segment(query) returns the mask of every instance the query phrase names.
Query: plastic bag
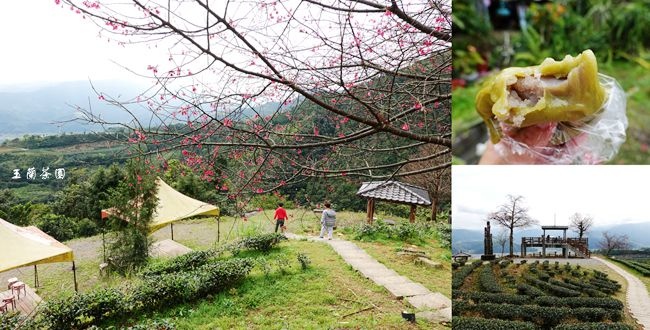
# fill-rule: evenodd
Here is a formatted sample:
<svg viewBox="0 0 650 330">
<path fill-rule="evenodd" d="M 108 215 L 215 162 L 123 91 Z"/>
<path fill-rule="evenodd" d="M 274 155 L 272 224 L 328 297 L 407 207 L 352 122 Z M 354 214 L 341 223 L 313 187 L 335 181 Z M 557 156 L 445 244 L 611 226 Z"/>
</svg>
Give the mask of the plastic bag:
<svg viewBox="0 0 650 330">
<path fill-rule="evenodd" d="M 578 122 L 567 122 L 551 123 L 549 127 L 539 128 L 552 134 L 548 143 L 542 146 L 531 146 L 517 140 L 510 134 L 503 134 L 501 141 L 494 146 L 496 151 L 506 163 L 513 164 L 599 164 L 611 160 L 617 153 L 621 145 L 625 142 L 628 123 L 626 115 L 626 94 L 615 79 L 599 73 L 599 81 L 607 93 L 607 98 L 600 110 L 593 115 Z M 506 132 L 518 130 L 501 123 L 501 129 Z"/>
</svg>

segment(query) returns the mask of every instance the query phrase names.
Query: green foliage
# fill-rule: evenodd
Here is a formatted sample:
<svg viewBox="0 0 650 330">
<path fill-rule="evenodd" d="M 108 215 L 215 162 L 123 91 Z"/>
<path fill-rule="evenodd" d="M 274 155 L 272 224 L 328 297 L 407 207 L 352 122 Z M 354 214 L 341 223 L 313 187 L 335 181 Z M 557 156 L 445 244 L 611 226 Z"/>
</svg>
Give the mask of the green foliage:
<svg viewBox="0 0 650 330">
<path fill-rule="evenodd" d="M 115 230 L 108 236 L 108 247 L 109 262 L 114 270 L 122 274 L 132 271 L 146 263 L 151 242 L 148 238 L 151 222 L 157 203 L 155 177 L 149 170 L 144 168 L 135 160 L 128 163 L 125 181 L 121 182 L 117 188 L 112 190 L 108 204 L 112 206 L 112 214 L 109 218 Z"/>
<path fill-rule="evenodd" d="M 156 320 L 152 321 L 148 319 L 147 321 L 140 323 L 136 325 L 127 327 L 121 329 L 126 330 L 175 330 L 176 326 L 168 320 Z"/>
<path fill-rule="evenodd" d="M 120 291 L 116 289 L 98 289 L 85 293 L 76 294 L 72 296 L 56 298 L 45 303 L 39 315 L 40 321 L 53 329 L 59 329 L 80 328 L 89 326 L 117 316 L 123 315 L 130 309 L 125 303 L 125 295 Z"/>
<path fill-rule="evenodd" d="M 556 307 L 551 307 L 531 305 L 498 304 L 488 303 L 483 303 L 468 307 L 471 311 L 479 313 L 486 318 L 495 318 L 509 320 L 521 320 L 533 322 L 540 326 L 547 327 L 555 326 L 568 319 L 574 318 L 580 321 L 595 322 L 606 321 L 613 315 L 610 311 L 599 308 L 592 308 L 582 307 L 578 308 Z"/>
<path fill-rule="evenodd" d="M 197 251 L 192 251 L 186 254 L 169 259 L 162 262 L 159 262 L 147 265 L 141 273 L 141 275 L 147 277 L 183 271 L 189 271 L 197 269 L 207 263 L 217 254 L 214 250 L 201 250 Z"/>
<path fill-rule="evenodd" d="M 297 258 L 297 259 L 300 264 L 302 269 L 304 270 L 308 269 L 311 263 L 311 259 L 306 254 L 302 253 L 298 253 Z"/>
<path fill-rule="evenodd" d="M 254 236 L 247 237 L 240 240 L 234 243 L 242 248 L 250 249 L 259 251 L 264 252 L 269 252 L 272 248 L 278 244 L 283 240 L 287 240 L 287 237 L 280 233 L 268 233 Z"/>
<path fill-rule="evenodd" d="M 285 196 L 278 194 L 273 193 L 273 194 L 256 195 L 250 200 L 250 205 L 256 208 L 261 208 L 265 210 L 273 210 L 278 207 L 278 203 L 282 202 L 285 209 L 291 209 L 295 208 L 295 204 L 291 200 L 287 200 Z"/>
<path fill-rule="evenodd" d="M 455 289 L 460 289 L 463 284 L 465 280 L 474 270 L 482 265 L 482 261 L 477 260 L 469 264 L 465 265 L 456 271 L 452 275 L 452 289 L 457 290 Z"/>
<path fill-rule="evenodd" d="M 532 24 L 513 42 L 519 47 L 514 59 L 518 65 L 531 65 L 540 63 L 544 58 L 549 57 L 561 58 L 565 54 L 576 54 L 585 49 L 592 49 L 600 59 L 616 57 L 628 57 L 632 54 L 637 55 L 641 53 L 650 46 L 647 35 L 650 30 L 650 7 L 641 1 L 609 0 L 571 0 L 564 3 L 548 3 L 542 4 L 532 3 L 528 11 L 528 18 Z"/>
<path fill-rule="evenodd" d="M 0 314 L 0 330 L 10 330 L 19 329 L 18 325 L 22 323 L 23 322 L 25 318 L 19 313 L 10 312 L 8 313 L 4 313 Z"/>
<path fill-rule="evenodd" d="M 642 275 L 648 277 L 646 276 L 650 276 L 650 266 L 646 266 L 648 265 L 628 260 L 620 259 L 617 258 L 615 259 L 610 258 L 610 260 L 613 260 L 631 268 L 638 272 Z"/>
<path fill-rule="evenodd" d="M 439 244 L 441 248 L 447 249 L 451 249 L 452 235 L 452 230 L 451 225 L 447 222 L 441 222 L 437 221 L 434 225 L 434 231 L 436 239 Z"/>
<path fill-rule="evenodd" d="M 636 328 L 624 323 L 607 323 L 588 323 L 566 324 L 561 324 L 554 328 L 554 330 L 633 330 Z"/>
<path fill-rule="evenodd" d="M 537 328 L 534 324 L 529 322 L 487 319 L 471 317 L 452 317 L 452 329 L 465 330 L 508 330 L 512 329 L 527 330 L 536 330 Z"/>
<path fill-rule="evenodd" d="M 436 225 L 429 222 L 418 222 L 414 223 L 406 222 L 401 222 L 395 225 L 388 225 L 385 221 L 374 221 L 373 224 L 364 223 L 352 228 L 352 239 L 364 241 L 387 240 L 393 239 L 415 243 L 420 243 L 427 240 L 432 239 L 436 236 Z M 440 244 L 446 244 L 445 242 Z"/>
<path fill-rule="evenodd" d="M 491 264 L 483 266 L 479 274 L 478 280 L 480 289 L 485 292 L 497 293 L 502 292 L 502 287 L 498 284 L 492 268 Z"/>
<path fill-rule="evenodd" d="M 63 329 L 87 327 L 93 325 L 98 325 L 109 320 L 122 320 L 127 317 L 145 312 L 153 312 L 179 303 L 193 301 L 221 291 L 238 283 L 243 280 L 253 267 L 253 259 L 233 259 L 224 261 L 208 263 L 192 271 L 181 271 L 148 277 L 133 287 L 125 287 L 121 289 L 97 289 L 84 293 L 76 294 L 70 297 L 64 297 L 51 300 L 45 303 L 39 317 L 39 321 L 43 326 L 53 329 Z M 161 325 L 161 329 L 167 329 Z"/>
<path fill-rule="evenodd" d="M 534 297 L 543 296 L 546 294 L 541 290 L 533 286 L 523 283 L 517 285 L 517 290 L 520 294 Z"/>
<path fill-rule="evenodd" d="M 73 219 L 63 216 L 49 213 L 39 218 L 38 223 L 38 227 L 42 230 L 50 235 L 56 239 L 60 241 L 65 241 L 70 239 L 76 236 L 77 232 L 76 228 L 77 224 Z"/>
<path fill-rule="evenodd" d="M 533 285 L 539 288 L 556 296 L 563 297 L 578 297 L 581 293 L 564 287 L 555 285 L 530 277 L 526 277 L 526 280 Z"/>
</svg>

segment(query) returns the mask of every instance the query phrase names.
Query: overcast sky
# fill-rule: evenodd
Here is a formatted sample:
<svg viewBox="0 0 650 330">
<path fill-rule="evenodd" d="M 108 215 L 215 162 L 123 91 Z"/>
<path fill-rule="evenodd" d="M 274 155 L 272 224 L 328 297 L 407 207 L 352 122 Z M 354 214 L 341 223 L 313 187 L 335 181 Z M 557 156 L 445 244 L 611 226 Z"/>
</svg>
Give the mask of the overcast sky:
<svg viewBox="0 0 650 330">
<path fill-rule="evenodd" d="M 62 5 L 57 6 L 53 0 L 40 0 L 38 1 L 2 1 L 0 8 L 0 62 L 2 69 L 0 76 L 0 86 L 38 82 L 65 81 L 77 80 L 134 79 L 134 76 L 113 62 L 144 72 L 147 64 L 154 60 L 151 51 L 145 52 L 145 48 L 141 46 L 120 47 L 106 38 L 99 37 L 100 28 L 80 15 L 75 14 Z M 160 51 L 159 55 L 164 57 L 164 52 Z"/>
<path fill-rule="evenodd" d="M 648 192 L 650 188 L 650 167 L 645 166 L 479 166 L 452 166 L 452 200 L 453 228 L 460 228 L 481 230 L 484 226 L 487 214 L 496 211 L 500 205 L 507 201 L 508 194 L 525 196 L 524 204 L 529 208 L 529 214 L 543 225 L 553 225 L 554 214 L 557 219 L 557 225 L 568 225 L 570 215 L 576 212 L 592 215 L 596 226 L 605 226 L 620 223 L 629 223 L 650 221 L 650 200 Z"/>
</svg>

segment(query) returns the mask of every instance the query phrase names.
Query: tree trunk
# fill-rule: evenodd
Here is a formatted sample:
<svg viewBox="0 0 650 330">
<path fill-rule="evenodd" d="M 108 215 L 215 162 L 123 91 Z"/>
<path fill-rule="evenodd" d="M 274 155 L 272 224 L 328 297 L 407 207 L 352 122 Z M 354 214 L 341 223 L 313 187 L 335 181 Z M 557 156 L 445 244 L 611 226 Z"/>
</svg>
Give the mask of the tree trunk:
<svg viewBox="0 0 650 330">
<path fill-rule="evenodd" d="M 435 199 L 431 199 L 432 204 L 431 207 L 431 219 L 432 221 L 436 221 L 437 208 L 437 204 Z"/>
<path fill-rule="evenodd" d="M 513 255 L 513 229 L 511 226 L 510 230 L 509 241 L 509 256 L 512 257 Z"/>
</svg>

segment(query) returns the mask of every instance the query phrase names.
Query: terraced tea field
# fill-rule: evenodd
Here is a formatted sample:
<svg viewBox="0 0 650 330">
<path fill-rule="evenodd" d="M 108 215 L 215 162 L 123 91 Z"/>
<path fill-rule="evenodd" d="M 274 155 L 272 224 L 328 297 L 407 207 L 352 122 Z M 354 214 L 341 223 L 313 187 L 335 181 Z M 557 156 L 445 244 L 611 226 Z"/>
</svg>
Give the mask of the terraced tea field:
<svg viewBox="0 0 650 330">
<path fill-rule="evenodd" d="M 475 261 L 458 267 L 454 270 L 452 283 L 453 309 L 453 329 L 543 329 L 566 330 L 589 329 L 636 329 L 630 322 L 625 320 L 624 303 L 614 297 L 621 289 L 621 284 L 609 278 L 607 274 L 597 270 L 558 262 L 541 261 L 514 263 L 510 260 L 487 262 Z"/>
<path fill-rule="evenodd" d="M 615 258 L 610 259 L 618 262 L 630 268 L 635 270 L 645 277 L 650 277 L 650 260 L 646 259 L 623 259 Z"/>
</svg>

